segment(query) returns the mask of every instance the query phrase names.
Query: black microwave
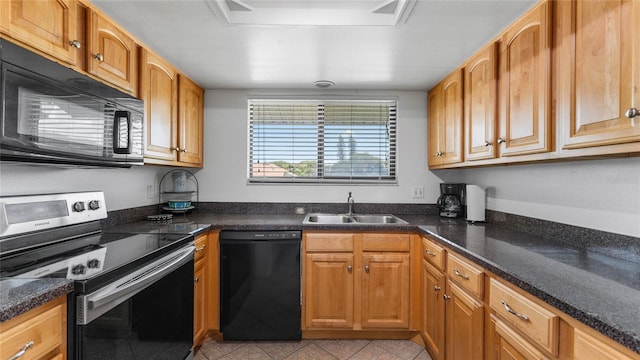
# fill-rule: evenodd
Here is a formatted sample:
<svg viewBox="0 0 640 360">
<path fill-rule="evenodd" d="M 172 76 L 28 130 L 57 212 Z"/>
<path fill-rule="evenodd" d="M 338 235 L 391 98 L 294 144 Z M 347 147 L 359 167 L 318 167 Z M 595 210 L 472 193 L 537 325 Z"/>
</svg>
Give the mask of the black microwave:
<svg viewBox="0 0 640 360">
<path fill-rule="evenodd" d="M 69 165 L 124 167 L 143 164 L 144 103 L 138 99 L 89 77 L 0 38 L 1 94 L 2 104 L 0 146 L 0 160 L 7 161 Z"/>
</svg>

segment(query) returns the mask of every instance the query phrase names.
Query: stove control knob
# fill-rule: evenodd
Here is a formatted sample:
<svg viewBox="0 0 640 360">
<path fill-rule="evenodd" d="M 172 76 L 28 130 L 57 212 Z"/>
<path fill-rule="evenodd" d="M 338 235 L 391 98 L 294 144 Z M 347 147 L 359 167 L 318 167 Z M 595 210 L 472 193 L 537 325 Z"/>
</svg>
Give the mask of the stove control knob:
<svg viewBox="0 0 640 360">
<path fill-rule="evenodd" d="M 100 266 L 100 260 L 96 259 L 92 259 L 87 262 L 87 267 L 93 269 L 99 268 Z"/>
<path fill-rule="evenodd" d="M 73 211 L 77 212 L 81 212 L 85 210 L 85 203 L 80 201 L 73 203 Z"/>
<path fill-rule="evenodd" d="M 89 209 L 92 210 L 98 210 L 100 208 L 100 204 L 99 200 L 91 200 L 88 204 Z"/>
<path fill-rule="evenodd" d="M 86 266 L 82 265 L 83 264 L 80 264 L 73 266 L 71 270 L 71 273 L 75 275 L 81 275 L 86 273 Z"/>
</svg>

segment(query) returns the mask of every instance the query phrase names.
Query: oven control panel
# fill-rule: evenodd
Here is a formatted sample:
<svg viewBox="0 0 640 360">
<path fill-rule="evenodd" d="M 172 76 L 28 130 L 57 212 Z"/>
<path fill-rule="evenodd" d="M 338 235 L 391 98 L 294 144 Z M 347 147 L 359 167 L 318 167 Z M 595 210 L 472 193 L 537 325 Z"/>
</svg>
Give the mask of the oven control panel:
<svg viewBox="0 0 640 360">
<path fill-rule="evenodd" d="M 0 237 L 20 234 L 63 226 L 99 220 L 107 217 L 104 194 L 101 190 L 92 192 L 82 192 L 55 194 L 29 195 L 0 197 Z"/>
</svg>

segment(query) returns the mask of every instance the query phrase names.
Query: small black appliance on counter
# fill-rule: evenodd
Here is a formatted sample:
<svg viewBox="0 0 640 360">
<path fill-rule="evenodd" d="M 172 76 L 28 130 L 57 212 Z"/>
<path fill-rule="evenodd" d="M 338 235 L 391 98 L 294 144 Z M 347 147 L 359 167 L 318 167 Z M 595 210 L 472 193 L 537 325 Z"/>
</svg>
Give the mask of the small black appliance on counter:
<svg viewBox="0 0 640 360">
<path fill-rule="evenodd" d="M 466 212 L 466 184 L 462 183 L 440 183 L 440 192 L 441 194 L 437 201 L 437 203 L 439 210 L 440 217 L 453 218 L 464 217 Z"/>
</svg>

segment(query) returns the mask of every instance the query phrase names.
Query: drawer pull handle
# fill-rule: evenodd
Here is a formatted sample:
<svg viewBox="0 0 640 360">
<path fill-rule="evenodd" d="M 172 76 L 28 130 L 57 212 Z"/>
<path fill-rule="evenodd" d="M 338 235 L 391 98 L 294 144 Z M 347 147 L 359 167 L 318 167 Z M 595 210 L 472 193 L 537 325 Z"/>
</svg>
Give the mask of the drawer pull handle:
<svg viewBox="0 0 640 360">
<path fill-rule="evenodd" d="M 456 276 L 457 275 L 459 277 L 463 278 L 465 280 L 469 280 L 469 276 L 465 274 L 463 274 L 459 271 L 456 269 L 453 270 Z"/>
<path fill-rule="evenodd" d="M 350 274 L 351 273 L 353 269 L 354 268 L 350 265 L 347 266 L 347 270 Z"/>
<path fill-rule="evenodd" d="M 18 352 L 9 358 L 7 359 L 10 360 L 14 360 L 18 359 L 23 356 L 26 352 L 28 350 L 35 345 L 33 341 L 30 341 L 24 345 Z"/>
<path fill-rule="evenodd" d="M 204 246 L 198 247 L 194 250 L 197 252 L 199 252 L 205 250 L 206 246 L 207 245 L 202 245 Z"/>
<path fill-rule="evenodd" d="M 514 315 L 524 321 L 528 321 L 530 319 L 526 315 L 518 313 L 511 308 L 507 303 L 506 301 L 502 300 L 501 303 L 506 311 Z"/>
<path fill-rule="evenodd" d="M 436 254 L 432 252 L 428 249 L 425 250 L 425 251 L 427 255 L 434 257 L 436 256 Z"/>
</svg>

